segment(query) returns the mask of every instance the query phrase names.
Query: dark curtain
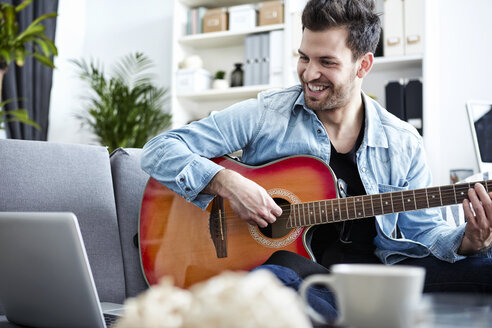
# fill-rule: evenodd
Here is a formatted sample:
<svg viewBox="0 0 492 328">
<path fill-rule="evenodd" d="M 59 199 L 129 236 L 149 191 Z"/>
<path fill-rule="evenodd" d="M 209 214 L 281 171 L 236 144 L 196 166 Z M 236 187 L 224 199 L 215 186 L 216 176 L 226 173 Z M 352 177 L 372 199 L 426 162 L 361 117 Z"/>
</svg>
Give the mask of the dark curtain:
<svg viewBox="0 0 492 328">
<path fill-rule="evenodd" d="M 6 133 L 8 138 L 16 139 L 35 140 L 47 140 L 47 135 L 49 120 L 49 110 L 50 96 L 52 84 L 52 69 L 37 62 L 31 57 L 27 57 L 23 67 L 19 67 L 12 63 L 9 67 L 7 73 L 4 77 L 2 95 L 3 100 L 14 98 L 19 99 L 5 106 L 7 111 L 18 108 L 26 109 L 29 113 L 29 118 L 38 123 L 41 127 L 41 132 L 32 126 L 16 122 L 11 122 L 6 125 Z M 44 14 L 58 11 L 58 0 L 51 0 L 47 1 L 35 0 L 18 14 L 19 31 L 23 31 L 33 20 Z M 45 33 L 47 37 L 54 41 L 56 26 L 56 18 L 50 18 L 41 22 L 46 28 Z M 12 4 L 16 6 L 22 2 L 21 0 L 3 0 L 0 2 Z"/>
</svg>

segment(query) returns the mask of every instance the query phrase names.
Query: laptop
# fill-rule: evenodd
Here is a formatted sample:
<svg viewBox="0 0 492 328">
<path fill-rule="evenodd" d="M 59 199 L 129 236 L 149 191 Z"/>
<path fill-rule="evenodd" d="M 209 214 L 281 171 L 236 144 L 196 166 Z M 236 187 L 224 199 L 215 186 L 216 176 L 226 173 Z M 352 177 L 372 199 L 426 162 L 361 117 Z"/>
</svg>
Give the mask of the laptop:
<svg viewBox="0 0 492 328">
<path fill-rule="evenodd" d="M 466 106 L 469 120 L 470 128 L 473 140 L 478 167 L 480 172 L 492 171 L 492 101 L 480 101 L 472 100 L 467 102 Z"/>
<path fill-rule="evenodd" d="M 63 327 L 109 327 L 112 321 L 122 314 L 122 305 L 110 303 L 100 303 L 77 219 L 73 213 L 63 212 L 50 213 L 46 212 L 0 212 L 0 302 L 9 321 L 18 324 L 33 327 L 48 327 L 52 328 Z"/>
</svg>

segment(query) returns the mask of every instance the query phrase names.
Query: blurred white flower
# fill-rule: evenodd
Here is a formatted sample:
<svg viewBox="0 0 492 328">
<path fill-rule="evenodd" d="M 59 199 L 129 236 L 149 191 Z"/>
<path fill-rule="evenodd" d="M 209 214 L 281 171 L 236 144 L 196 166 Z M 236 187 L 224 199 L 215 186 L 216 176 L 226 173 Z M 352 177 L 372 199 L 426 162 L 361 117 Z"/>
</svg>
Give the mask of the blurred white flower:
<svg viewBox="0 0 492 328">
<path fill-rule="evenodd" d="M 151 328 L 237 328 L 296 328 L 311 327 L 311 323 L 304 312 L 302 304 L 296 292 L 282 285 L 280 281 L 271 273 L 265 270 L 259 270 L 251 273 L 237 272 L 225 272 L 204 282 L 194 285 L 188 291 L 173 286 L 171 278 L 164 279 L 157 285 L 150 288 L 136 298 L 127 300 L 127 309 L 115 328 L 132 328 L 136 327 Z"/>
</svg>

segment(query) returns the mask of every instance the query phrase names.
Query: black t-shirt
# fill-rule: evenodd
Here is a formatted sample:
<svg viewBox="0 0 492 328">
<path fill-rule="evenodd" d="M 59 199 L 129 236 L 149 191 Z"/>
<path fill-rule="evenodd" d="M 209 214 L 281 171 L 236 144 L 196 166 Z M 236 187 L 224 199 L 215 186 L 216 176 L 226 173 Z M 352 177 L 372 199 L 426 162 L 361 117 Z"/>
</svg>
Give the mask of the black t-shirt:
<svg viewBox="0 0 492 328">
<path fill-rule="evenodd" d="M 350 262 L 362 262 L 360 258 L 366 258 L 368 263 L 376 261 L 374 254 L 375 247 L 373 241 L 376 235 L 375 218 L 371 217 L 369 218 L 359 219 L 322 225 L 315 230 L 313 237 L 312 247 L 318 262 L 327 267 L 335 263 Z M 347 183 L 346 190 L 347 196 L 353 196 L 366 195 L 366 193 L 358 172 L 356 153 L 362 142 L 365 128 L 365 124 L 363 124 L 355 145 L 348 153 L 343 154 L 337 152 L 332 144 L 331 149 L 330 166 L 335 173 L 337 179 L 341 179 Z"/>
</svg>

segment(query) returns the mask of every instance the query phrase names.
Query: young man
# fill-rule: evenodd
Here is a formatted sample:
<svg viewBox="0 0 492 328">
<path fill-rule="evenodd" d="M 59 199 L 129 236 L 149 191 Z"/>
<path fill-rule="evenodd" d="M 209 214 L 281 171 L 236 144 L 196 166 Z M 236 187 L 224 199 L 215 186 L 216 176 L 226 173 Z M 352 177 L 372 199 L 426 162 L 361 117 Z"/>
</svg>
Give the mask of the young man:
<svg viewBox="0 0 492 328">
<path fill-rule="evenodd" d="M 207 159 L 224 155 L 242 149 L 242 161 L 250 165 L 259 165 L 290 155 L 313 155 L 329 163 L 337 177 L 347 181 L 347 193 L 353 196 L 416 189 L 430 186 L 432 178 L 424 157 L 422 140 L 414 128 L 396 118 L 361 91 L 363 78 L 369 73 L 373 63 L 373 53 L 379 40 L 380 22 L 371 0 L 310 0 L 302 15 L 303 35 L 299 50 L 298 73 L 301 85 L 283 90 L 260 93 L 257 98 L 239 103 L 199 121 L 157 136 L 144 147 L 142 168 L 156 179 L 201 208 L 205 208 L 216 194 L 225 198 L 239 217 L 249 223 L 263 227 L 275 221 L 282 211 L 262 187 L 233 171 L 222 168 Z M 314 272 L 322 272 L 332 264 L 341 262 L 400 263 L 424 266 L 427 270 L 426 291 L 461 291 L 492 292 L 492 264 L 490 246 L 492 242 L 492 195 L 479 183 L 467 193 L 470 199 L 463 202 L 467 224 L 456 228 L 449 227 L 441 218 L 439 208 L 373 217 L 344 224 L 330 224 L 315 233 L 320 265 L 286 252 L 275 253 L 264 267 L 272 270 L 288 285 L 297 287 L 301 278 Z M 320 295 L 320 299 L 332 303 L 331 296 Z M 330 316 L 330 304 L 321 304 Z M 480 254 L 485 256 L 465 257 L 473 254 Z M 471 201 L 475 213 L 470 209 Z"/>
</svg>

